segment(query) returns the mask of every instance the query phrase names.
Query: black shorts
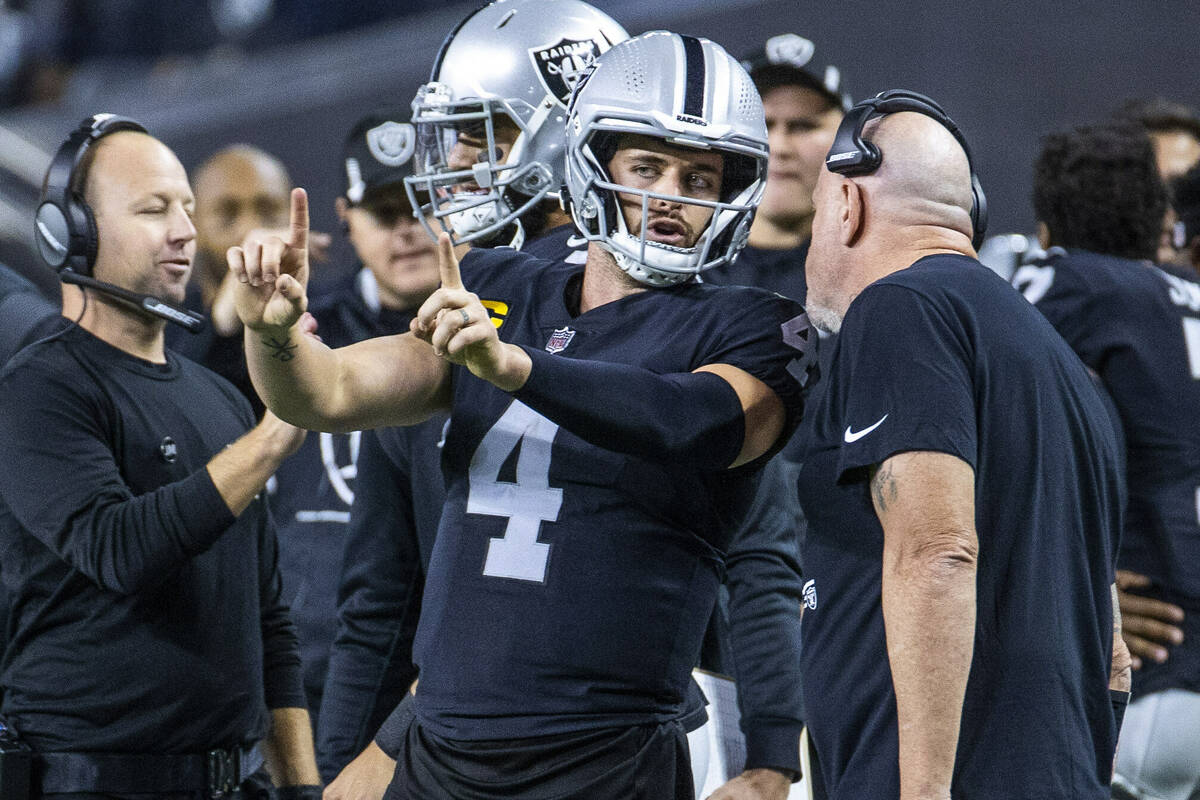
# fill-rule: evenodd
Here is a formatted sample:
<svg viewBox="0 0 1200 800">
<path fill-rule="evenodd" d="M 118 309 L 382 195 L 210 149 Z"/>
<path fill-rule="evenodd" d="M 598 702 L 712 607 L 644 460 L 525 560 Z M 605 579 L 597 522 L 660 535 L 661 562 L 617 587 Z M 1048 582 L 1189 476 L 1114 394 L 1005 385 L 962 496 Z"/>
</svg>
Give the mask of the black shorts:
<svg viewBox="0 0 1200 800">
<path fill-rule="evenodd" d="M 509 740 L 481 741 L 446 740 L 427 731 L 414 718 L 401 749 L 394 777 L 383 800 L 491 800 L 495 798 L 518 798 L 532 800 L 695 800 L 685 728 L 679 721 L 620 729 L 605 729 L 565 735 Z"/>
</svg>

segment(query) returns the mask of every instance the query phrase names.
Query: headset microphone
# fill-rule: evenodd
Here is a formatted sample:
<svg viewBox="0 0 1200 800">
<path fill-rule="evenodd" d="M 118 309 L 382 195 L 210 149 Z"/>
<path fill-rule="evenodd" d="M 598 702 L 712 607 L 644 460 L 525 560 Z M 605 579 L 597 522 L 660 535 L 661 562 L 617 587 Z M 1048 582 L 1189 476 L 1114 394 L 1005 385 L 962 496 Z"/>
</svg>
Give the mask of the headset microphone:
<svg viewBox="0 0 1200 800">
<path fill-rule="evenodd" d="M 72 188 L 75 172 L 88 150 L 104 136 L 120 131 L 147 132 L 143 125 L 131 119 L 110 114 L 98 114 L 84 120 L 59 147 L 48 169 L 40 203 L 35 216 L 34 237 L 39 253 L 47 264 L 57 270 L 62 282 L 92 288 L 127 302 L 151 314 L 181 326 L 193 334 L 203 329 L 204 316 L 155 297 L 138 293 L 91 277 L 99 244 L 96 223 L 91 208 Z"/>
<path fill-rule="evenodd" d="M 123 288 L 88 276 L 80 275 L 69 269 L 64 269 L 59 275 L 61 282 L 90 288 L 108 294 L 133 305 L 153 315 L 181 326 L 193 334 L 200 332 L 205 324 L 205 317 L 195 312 L 170 303 L 154 296 L 137 293 Z"/>
</svg>

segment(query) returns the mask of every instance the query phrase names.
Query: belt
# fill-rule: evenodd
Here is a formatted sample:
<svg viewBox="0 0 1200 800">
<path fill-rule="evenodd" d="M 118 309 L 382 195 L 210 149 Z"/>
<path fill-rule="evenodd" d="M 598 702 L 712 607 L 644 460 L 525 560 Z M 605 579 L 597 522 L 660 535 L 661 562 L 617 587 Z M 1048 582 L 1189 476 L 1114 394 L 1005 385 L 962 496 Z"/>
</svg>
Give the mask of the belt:
<svg viewBox="0 0 1200 800">
<path fill-rule="evenodd" d="M 205 796 L 214 800 L 231 796 L 243 781 L 262 766 L 263 760 L 258 750 L 254 749 L 213 749 L 201 754 L 128 754 L 52 752 L 35 754 L 35 774 L 43 794 L 89 792 L 123 794 L 144 794 L 183 792 L 204 792 Z"/>
</svg>

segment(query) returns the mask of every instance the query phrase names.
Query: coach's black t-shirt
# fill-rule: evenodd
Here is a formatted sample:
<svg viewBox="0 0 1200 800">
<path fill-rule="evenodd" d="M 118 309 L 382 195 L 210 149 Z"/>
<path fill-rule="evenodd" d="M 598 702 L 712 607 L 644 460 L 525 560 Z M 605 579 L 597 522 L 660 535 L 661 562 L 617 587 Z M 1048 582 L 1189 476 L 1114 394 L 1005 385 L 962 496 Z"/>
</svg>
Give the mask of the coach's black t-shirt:
<svg viewBox="0 0 1200 800">
<path fill-rule="evenodd" d="M 1120 514 L 1118 455 L 1112 423 L 1083 365 L 1046 321 L 1000 278 L 971 258 L 936 254 L 870 285 L 851 303 L 835 346 L 831 373 L 816 394 L 812 431 L 799 484 L 809 528 L 804 556 L 810 594 L 803 620 L 802 673 L 810 728 L 832 800 L 898 797 L 897 715 L 881 608 L 882 532 L 869 493 L 868 468 L 900 452 L 921 450 L 948 453 L 972 465 L 976 481 L 976 524 L 979 546 L 975 640 L 954 774 L 954 797 L 1105 799 L 1117 734 L 1108 692 L 1112 637 L 1110 586 Z"/>
</svg>

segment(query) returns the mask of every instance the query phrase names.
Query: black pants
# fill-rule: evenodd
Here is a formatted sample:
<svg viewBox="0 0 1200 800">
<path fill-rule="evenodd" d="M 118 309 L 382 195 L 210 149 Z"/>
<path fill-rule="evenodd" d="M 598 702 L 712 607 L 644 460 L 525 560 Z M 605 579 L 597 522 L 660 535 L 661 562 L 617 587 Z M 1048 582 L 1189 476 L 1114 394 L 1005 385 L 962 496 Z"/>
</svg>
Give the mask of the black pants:
<svg viewBox="0 0 1200 800">
<path fill-rule="evenodd" d="M 529 739 L 477 742 L 448 740 L 429 733 L 414 719 L 399 755 L 396 772 L 383 800 L 491 800 L 495 798 L 519 798 L 526 800 L 693 800 L 694 792 L 686 734 L 679 722 Z"/>
</svg>

